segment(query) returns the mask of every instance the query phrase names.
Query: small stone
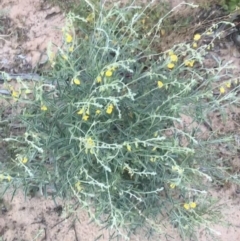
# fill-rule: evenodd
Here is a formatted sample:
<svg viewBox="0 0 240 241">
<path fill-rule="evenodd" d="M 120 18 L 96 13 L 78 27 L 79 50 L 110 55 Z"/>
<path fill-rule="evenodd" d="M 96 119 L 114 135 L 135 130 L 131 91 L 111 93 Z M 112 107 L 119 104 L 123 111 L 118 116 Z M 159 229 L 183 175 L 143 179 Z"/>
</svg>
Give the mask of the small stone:
<svg viewBox="0 0 240 241">
<path fill-rule="evenodd" d="M 235 192 L 237 193 L 235 194 L 240 194 L 240 188 L 237 188 Z"/>
<path fill-rule="evenodd" d="M 39 61 L 39 65 L 40 63 L 41 65 L 47 63 L 48 59 L 48 55 L 47 54 L 43 54 L 40 59 Z"/>
<path fill-rule="evenodd" d="M 232 34 L 232 39 L 234 43 L 236 46 L 240 46 L 240 31 L 237 31 Z"/>
</svg>

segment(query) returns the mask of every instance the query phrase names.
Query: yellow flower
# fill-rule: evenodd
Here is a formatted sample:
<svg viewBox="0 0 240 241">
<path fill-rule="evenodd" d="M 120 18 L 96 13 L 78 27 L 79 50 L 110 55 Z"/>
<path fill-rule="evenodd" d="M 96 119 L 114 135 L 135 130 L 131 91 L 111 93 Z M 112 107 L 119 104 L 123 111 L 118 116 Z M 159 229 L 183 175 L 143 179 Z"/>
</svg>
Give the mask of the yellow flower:
<svg viewBox="0 0 240 241">
<path fill-rule="evenodd" d="M 171 50 L 168 52 L 169 56 L 175 55 L 174 54 L 173 50 Z"/>
<path fill-rule="evenodd" d="M 105 73 L 106 78 L 107 77 L 111 77 L 113 73 L 111 70 L 107 70 Z"/>
<path fill-rule="evenodd" d="M 158 84 L 158 88 L 162 88 L 164 84 L 163 85 L 162 81 L 158 81 L 157 84 Z"/>
<path fill-rule="evenodd" d="M 206 35 L 210 35 L 214 33 L 212 31 L 208 31 L 207 33 L 206 31 Z"/>
<path fill-rule="evenodd" d="M 97 109 L 99 110 L 95 110 L 97 111 L 95 112 L 97 115 L 101 113 L 101 110 Z"/>
<path fill-rule="evenodd" d="M 195 202 L 191 202 L 190 201 L 189 206 L 194 209 L 195 207 L 196 209 L 197 204 Z"/>
<path fill-rule="evenodd" d="M 193 48 L 197 48 L 198 46 L 196 42 L 195 42 L 192 44 Z"/>
<path fill-rule="evenodd" d="M 113 40 L 112 42 L 114 46 L 119 42 L 117 40 Z"/>
<path fill-rule="evenodd" d="M 111 105 L 108 105 L 106 112 L 107 114 L 111 114 L 113 110 L 114 107 L 113 104 L 109 104 Z"/>
<path fill-rule="evenodd" d="M 54 67 L 56 63 L 57 62 L 52 62 L 51 67 L 54 68 Z"/>
<path fill-rule="evenodd" d="M 175 63 L 170 63 L 166 66 L 170 69 L 173 69 L 175 65 L 173 64 Z"/>
<path fill-rule="evenodd" d="M 32 90 L 28 89 L 26 89 L 25 92 L 25 94 L 31 94 L 32 92 Z"/>
<path fill-rule="evenodd" d="M 9 174 L 6 178 L 6 179 L 10 182 L 12 178 L 11 177 Z"/>
<path fill-rule="evenodd" d="M 191 209 L 190 208 L 190 205 L 187 203 L 185 203 L 183 207 L 187 210 Z"/>
<path fill-rule="evenodd" d="M 0 181 L 3 181 L 4 179 L 4 175 L 2 174 L 0 174 Z"/>
<path fill-rule="evenodd" d="M 20 94 L 18 91 L 13 90 L 11 94 L 12 97 L 15 98 L 19 98 Z"/>
<path fill-rule="evenodd" d="M 221 94 L 224 94 L 225 93 L 225 89 L 222 85 L 222 88 L 221 86 L 219 90 Z"/>
<path fill-rule="evenodd" d="M 102 77 L 100 76 L 99 75 L 96 79 L 97 84 L 98 83 L 101 83 L 102 81 Z"/>
<path fill-rule="evenodd" d="M 72 45 L 70 48 L 69 46 L 69 52 L 73 52 L 74 48 Z"/>
<path fill-rule="evenodd" d="M 129 152 L 131 152 L 131 147 L 128 143 L 126 146 L 126 147 Z"/>
<path fill-rule="evenodd" d="M 95 147 L 95 143 L 93 139 L 90 137 L 88 138 L 87 139 L 85 143 L 85 146 L 86 150 L 85 151 L 87 155 L 88 151 L 89 149 L 91 154 L 93 153 L 93 148 Z"/>
<path fill-rule="evenodd" d="M 94 13 L 91 13 L 87 16 L 86 21 L 89 22 L 93 22 L 95 15 Z"/>
<path fill-rule="evenodd" d="M 81 81 L 79 79 L 75 78 L 74 80 L 73 78 L 73 83 L 76 85 L 80 85 L 81 83 Z"/>
<path fill-rule="evenodd" d="M 172 166 L 172 170 L 176 172 L 181 175 L 183 174 L 184 170 L 184 169 L 178 166 Z"/>
<path fill-rule="evenodd" d="M 54 62 L 55 54 L 52 52 L 50 52 L 48 57 L 50 62 L 52 62 L 50 63 Z"/>
<path fill-rule="evenodd" d="M 66 55 L 62 55 L 62 57 L 64 60 L 68 60 L 68 56 Z"/>
<path fill-rule="evenodd" d="M 42 111 L 47 111 L 47 109 L 48 109 L 46 105 L 42 105 L 41 108 Z"/>
<path fill-rule="evenodd" d="M 117 66 L 114 66 L 109 69 L 111 71 L 115 71 L 117 68 Z"/>
<path fill-rule="evenodd" d="M 87 121 L 89 119 L 89 115 L 83 115 L 82 119 L 85 121 Z"/>
<path fill-rule="evenodd" d="M 165 29 L 161 29 L 160 31 L 160 35 L 163 36 L 164 36 L 166 32 Z"/>
<path fill-rule="evenodd" d="M 84 112 L 84 108 L 81 108 L 77 113 L 78 115 L 82 115 Z"/>
<path fill-rule="evenodd" d="M 79 180 L 76 184 L 75 182 L 75 187 L 79 193 L 82 189 L 81 182 Z"/>
<path fill-rule="evenodd" d="M 92 138 L 90 137 L 89 137 L 86 142 L 87 147 L 89 148 L 90 147 L 94 147 L 95 145 L 95 144 Z"/>
<path fill-rule="evenodd" d="M 193 39 L 195 40 L 193 41 L 197 41 L 201 39 L 201 35 L 199 34 L 195 34 Z"/>
<path fill-rule="evenodd" d="M 184 62 L 185 66 L 192 67 L 193 67 L 193 66 L 195 62 L 195 60 L 187 60 Z"/>
<path fill-rule="evenodd" d="M 71 35 L 68 33 L 65 35 L 65 40 L 67 43 L 71 43 L 73 39 Z"/>
<path fill-rule="evenodd" d="M 22 160 L 22 163 L 25 164 L 28 162 L 28 158 L 26 157 L 25 156 Z"/>
<path fill-rule="evenodd" d="M 151 162 L 155 162 L 156 160 L 156 158 L 155 157 L 151 157 L 150 160 Z"/>
<path fill-rule="evenodd" d="M 172 188 L 173 190 L 176 186 L 176 184 L 172 183 L 170 185 L 171 190 Z"/>
<path fill-rule="evenodd" d="M 174 171 L 178 171 L 179 169 L 179 167 L 177 166 L 172 166 L 172 170 Z"/>
<path fill-rule="evenodd" d="M 226 85 L 227 88 L 231 88 L 231 82 L 227 82 Z"/>
<path fill-rule="evenodd" d="M 178 56 L 174 54 L 170 55 L 170 58 L 172 62 L 177 62 L 178 60 Z"/>
<path fill-rule="evenodd" d="M 214 48 L 214 43 L 209 43 L 211 44 L 207 45 L 207 50 L 211 50 L 209 49 Z"/>
</svg>

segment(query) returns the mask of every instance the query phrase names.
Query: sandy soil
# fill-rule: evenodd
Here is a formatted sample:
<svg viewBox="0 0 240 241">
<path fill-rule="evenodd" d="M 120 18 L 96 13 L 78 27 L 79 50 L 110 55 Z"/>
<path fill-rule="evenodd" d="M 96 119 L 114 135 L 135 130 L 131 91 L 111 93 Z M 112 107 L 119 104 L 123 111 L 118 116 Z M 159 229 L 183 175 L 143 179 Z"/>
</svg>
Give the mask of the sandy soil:
<svg viewBox="0 0 240 241">
<path fill-rule="evenodd" d="M 26 0 L 22 1 L 16 0 L 8 1 L 10 0 L 0 0 L 1 11 L 3 16 L 0 15 L 0 23 L 3 27 L 0 33 L 0 70 L 3 69 L 9 72 L 27 71 L 35 67 L 38 62 L 44 61 L 47 55 L 44 54 L 49 43 L 51 41 L 57 45 L 61 45 L 61 29 L 64 24 L 64 16 L 58 7 L 49 5 L 44 0 Z"/>
<path fill-rule="evenodd" d="M 90 220 L 86 211 L 79 210 L 76 216 L 75 214 L 69 217 L 70 212 L 71 214 L 70 202 L 65 203 L 57 199 L 58 205 L 57 207 L 51 198 L 37 197 L 26 197 L 20 192 L 15 197 L 11 202 L 11 195 L 6 195 L 4 201 L 1 205 L 2 207 L 2 212 L 0 215 L 0 236 L 4 241 L 23 240 L 27 241 L 36 240 L 55 240 L 68 241 L 72 240 L 85 241 L 95 240 L 95 238 L 102 235 L 102 236 L 99 240 L 108 240 L 108 231 L 99 231 L 99 227 L 94 224 L 89 224 Z"/>
<path fill-rule="evenodd" d="M 64 203 L 63 201 L 57 199 L 57 207 L 51 198 L 37 197 L 25 197 L 20 191 L 11 202 L 11 194 L 5 195 L 4 200 L 0 202 L 1 207 L 0 222 L 0 238 L 5 241 L 29 241 L 33 240 L 40 241 L 45 240 L 50 241 L 67 241 L 71 240 L 82 241 L 93 241 L 97 240 L 101 241 L 105 241 L 109 240 L 109 233 L 106 229 L 100 231 L 101 227 L 95 224 L 94 222 L 90 223 L 91 219 L 89 218 L 88 213 L 84 210 L 79 209 L 75 212 L 69 201 Z M 214 190 L 209 195 L 220 198 L 221 210 L 225 218 L 225 224 L 220 226 L 211 227 L 216 231 L 220 240 L 225 241 L 229 240 L 236 241 L 240 240 L 240 227 L 239 223 L 240 211 L 240 193 L 238 188 L 233 186 L 230 188 L 225 188 L 218 191 Z M 177 234 L 177 230 L 173 228 L 168 227 L 163 231 L 163 235 L 155 235 L 148 240 L 153 241 L 160 240 L 163 241 L 181 241 Z M 131 236 L 131 241 L 148 241 L 147 237 L 144 237 L 144 233 L 140 230 L 135 235 Z M 199 241 L 206 241 L 208 240 L 203 232 L 199 232 Z M 164 233 L 169 234 L 168 238 L 165 237 Z"/>
<path fill-rule="evenodd" d="M 86 211 L 79 209 L 69 217 L 72 210 L 70 203 L 57 200 L 57 206 L 50 197 L 46 199 L 42 196 L 30 197 L 26 197 L 20 192 L 11 200 L 11 194 L 5 195 L 3 200 L 0 200 L 0 240 L 8 241 L 55 240 L 63 240 L 89 241 L 100 240 L 105 241 L 109 239 L 109 233 L 93 223 L 89 223 L 91 220 Z M 64 16 L 58 7 L 47 5 L 45 1 L 41 0 L 26 0 L 22 1 L 18 0 L 0 0 L 0 6 L 4 11 L 4 16 L 0 18 L 1 23 L 4 27 L 0 33 L 0 70 L 4 70 L 10 72 L 15 72 L 31 70 L 41 61 L 45 61 L 46 56 L 45 53 L 48 43 L 51 41 L 58 45 L 61 45 L 61 28 L 64 24 Z M 210 195 L 218 197 L 223 205 L 223 211 L 226 221 L 226 227 L 212 227 L 220 234 L 219 238 L 224 241 L 229 240 L 236 241 L 240 240 L 240 227 L 239 223 L 240 209 L 240 190 L 238 186 L 231 185 L 227 185 L 223 187 L 212 191 Z M 240 112 L 239 108 L 228 110 L 229 122 L 223 123 L 219 117 L 219 113 L 214 113 L 211 117 L 212 122 L 211 125 L 214 130 L 225 133 L 234 134 L 236 139 L 235 147 L 240 149 Z M 170 240 L 181 241 L 173 228 L 168 228 L 164 231 L 172 236 L 167 239 L 164 235 L 152 237 L 152 241 L 159 240 Z M 234 49 L 234 55 L 228 51 L 220 57 L 228 61 L 233 61 L 233 65 L 240 66 L 239 57 Z M 240 157 L 238 151 L 238 155 L 232 156 L 232 164 L 238 173 L 240 170 Z M 147 240 L 140 231 L 130 239 L 133 241 L 143 241 Z M 183 116 L 183 125 L 191 127 L 192 124 L 190 119 Z M 226 146 L 220 146 L 223 156 L 229 154 Z M 200 231 L 199 236 L 201 241 L 206 241 L 204 236 Z M 173 7 L 178 4 L 180 0 L 172 0 Z M 203 131 L 207 132 L 206 127 L 202 127 Z M 239 71 L 234 74 L 239 77 Z M 0 156 L 3 157 L 2 151 Z"/>
</svg>

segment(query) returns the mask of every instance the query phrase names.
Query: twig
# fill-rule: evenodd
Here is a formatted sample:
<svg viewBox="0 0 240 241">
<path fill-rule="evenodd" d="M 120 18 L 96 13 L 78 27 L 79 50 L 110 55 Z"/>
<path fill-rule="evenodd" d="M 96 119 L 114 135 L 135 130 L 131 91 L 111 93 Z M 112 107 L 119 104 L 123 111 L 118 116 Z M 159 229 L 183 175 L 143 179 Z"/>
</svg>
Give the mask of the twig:
<svg viewBox="0 0 240 241">
<path fill-rule="evenodd" d="M 56 83 L 57 81 L 55 78 L 54 80 L 46 79 L 45 77 L 38 75 L 40 74 L 30 73 L 23 73 L 11 74 L 3 72 L 0 72 L 0 84 L 1 82 L 3 83 L 6 78 L 10 79 L 15 80 L 19 78 L 22 80 L 28 80 L 37 81 L 44 80 L 45 83 L 49 84 Z"/>
<path fill-rule="evenodd" d="M 75 237 L 76 241 L 79 241 L 77 234 L 75 225 L 75 221 L 74 220 L 72 227 L 74 231 L 75 235 Z"/>
<path fill-rule="evenodd" d="M 59 224 L 68 219 L 71 215 L 72 214 L 69 215 L 65 218 L 53 225 L 51 228 L 52 229 L 58 225 Z"/>
<path fill-rule="evenodd" d="M 0 94 L 5 95 L 11 95 L 10 91 L 4 89 L 0 89 Z"/>
<path fill-rule="evenodd" d="M 59 224 L 68 219 L 72 214 L 71 212 L 71 214 L 67 216 L 67 217 L 53 225 L 51 228 L 52 229 L 58 225 Z M 74 208 L 75 212 L 78 208 L 80 204 L 76 204 L 78 205 Z"/>
<path fill-rule="evenodd" d="M 40 76 L 40 75 L 32 73 L 23 73 L 13 74 L 3 73 L 5 74 L 1 74 L 0 77 L 0 81 L 3 82 L 6 78 L 7 76 L 10 79 L 15 79 L 20 78 L 26 80 L 31 80 L 38 81 L 42 79 L 43 77 Z"/>
<path fill-rule="evenodd" d="M 45 234 L 43 238 L 42 237 L 41 241 L 46 240 L 47 240 L 47 230 L 48 229 L 44 228 L 44 232 Z"/>
<path fill-rule="evenodd" d="M 56 82 L 56 80 L 51 81 L 51 80 L 43 78 L 43 77 L 37 74 L 31 73 L 23 73 L 13 74 L 3 73 L 5 74 L 0 74 L 0 83 L 3 83 L 6 78 L 15 80 L 19 78 L 22 80 L 33 81 L 39 81 L 43 79 L 44 79 L 44 82 L 48 84 L 51 84 Z M 3 95 L 11 95 L 11 92 L 5 89 L 0 89 L 0 94 Z"/>
</svg>

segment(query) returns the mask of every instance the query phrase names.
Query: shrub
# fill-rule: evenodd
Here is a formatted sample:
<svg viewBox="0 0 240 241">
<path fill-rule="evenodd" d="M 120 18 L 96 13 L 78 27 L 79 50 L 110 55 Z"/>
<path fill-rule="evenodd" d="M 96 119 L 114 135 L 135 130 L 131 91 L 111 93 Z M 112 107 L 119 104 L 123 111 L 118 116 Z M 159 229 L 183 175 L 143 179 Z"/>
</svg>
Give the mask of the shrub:
<svg viewBox="0 0 240 241">
<path fill-rule="evenodd" d="M 235 10 L 239 7 L 240 3 L 240 1 L 238 0 L 225 0 L 224 2 L 223 0 L 223 5 L 225 9 L 229 10 L 230 12 Z"/>
<path fill-rule="evenodd" d="M 161 223 L 164 217 L 179 230 L 183 239 L 195 235 L 197 228 L 202 227 L 211 232 L 210 224 L 219 221 L 219 209 L 208 195 L 207 188 L 215 180 L 222 181 L 230 177 L 216 154 L 215 143 L 231 140 L 231 138 L 220 138 L 210 131 L 207 138 L 201 137 L 201 125 L 208 120 L 208 115 L 211 111 L 223 109 L 225 104 L 237 102 L 235 92 L 238 87 L 227 92 L 219 90 L 221 77 L 229 77 L 220 71 L 231 67 L 220 65 L 216 68 L 206 68 L 202 61 L 206 52 L 206 46 L 193 47 L 191 43 L 184 43 L 160 53 L 156 50 L 161 42 L 160 31 L 164 18 L 161 18 L 150 27 L 144 28 L 146 17 L 152 8 L 152 4 L 142 7 L 131 4 L 120 7 L 116 5 L 107 8 L 87 1 L 78 16 L 72 13 L 68 14 L 68 21 L 63 31 L 63 47 L 58 46 L 58 51 L 55 56 L 50 46 L 48 52 L 51 69 L 43 74 L 42 80 L 35 83 L 31 94 L 22 91 L 15 97 L 15 105 L 25 104 L 17 118 L 24 126 L 22 135 L 12 136 L 6 139 L 14 148 L 15 153 L 11 162 L 5 163 L 1 172 L 1 179 L 11 183 L 15 187 L 24 186 L 27 193 L 31 187 L 39 187 L 46 195 L 48 185 L 54 185 L 56 194 L 64 198 L 75 197 L 82 205 L 88 209 L 94 219 L 124 236 L 123 228 L 132 231 L 141 226 L 145 227 L 147 232 L 160 231 L 163 227 Z M 189 116 L 192 122 L 197 123 L 194 128 L 187 129 L 182 126 L 181 114 Z M 195 36 L 196 42 L 202 36 Z"/>
</svg>

